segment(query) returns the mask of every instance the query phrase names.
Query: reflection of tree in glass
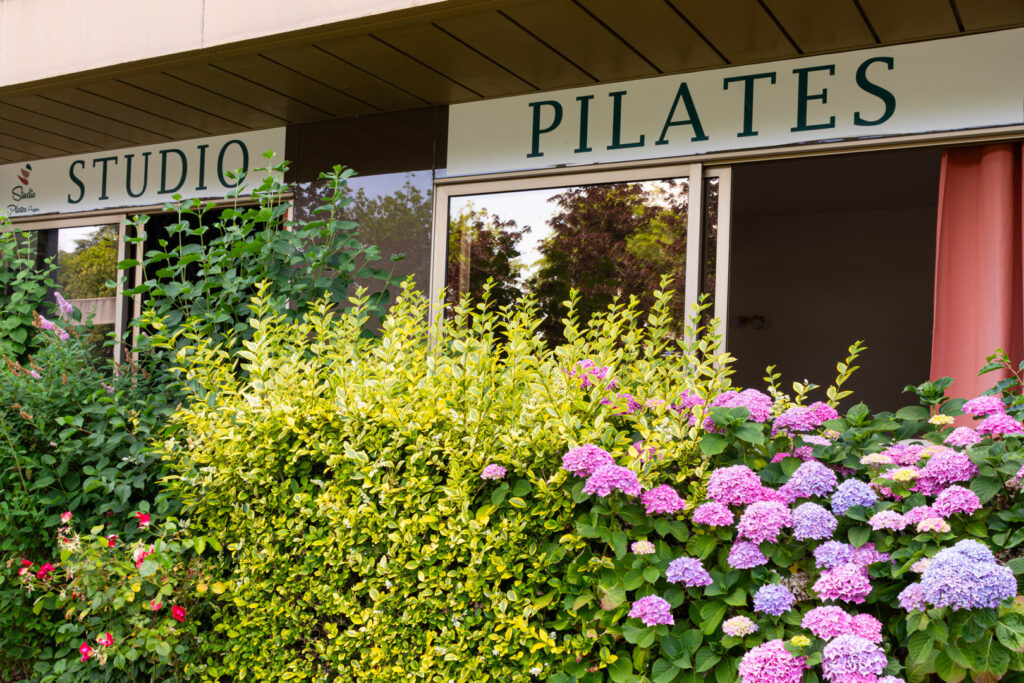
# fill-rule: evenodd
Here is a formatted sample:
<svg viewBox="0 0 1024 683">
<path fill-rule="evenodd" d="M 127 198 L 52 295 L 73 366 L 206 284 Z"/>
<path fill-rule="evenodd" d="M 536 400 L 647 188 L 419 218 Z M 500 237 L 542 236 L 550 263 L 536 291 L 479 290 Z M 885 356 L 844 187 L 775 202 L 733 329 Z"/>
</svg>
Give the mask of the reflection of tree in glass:
<svg viewBox="0 0 1024 683">
<path fill-rule="evenodd" d="M 395 274 L 401 277 L 413 275 L 418 286 L 423 290 L 427 289 L 429 276 L 432 199 L 431 194 L 416 187 L 408 176 L 403 186 L 391 194 L 376 196 L 370 196 L 361 188 L 352 195 L 353 201 L 343 211 L 344 218 L 358 223 L 361 239 L 366 243 L 376 245 L 385 259 L 394 254 L 402 253 L 406 257 L 395 265 Z"/>
<path fill-rule="evenodd" d="M 116 296 L 115 288 L 106 286 L 107 281 L 112 281 L 116 277 L 118 225 L 107 225 L 101 227 L 88 237 L 78 241 L 71 252 L 59 251 L 57 257 L 56 284 L 66 299 L 84 299 Z"/>
<path fill-rule="evenodd" d="M 652 303 L 652 292 L 657 289 L 662 274 L 672 274 L 677 291 L 685 280 L 686 228 L 686 185 L 664 180 L 656 184 L 621 183 L 570 188 L 550 199 L 560 211 L 547 221 L 553 233 L 540 244 L 541 261 L 535 274 L 526 284 L 537 296 L 544 318 L 541 330 L 554 344 L 563 341 L 560 321 L 565 312 L 563 302 L 568 299 L 571 287 L 581 293 L 579 312 L 583 321 L 609 305 L 615 296 L 637 295 L 646 306 Z M 682 295 L 673 299 L 674 314 L 680 326 L 685 318 L 685 306 Z"/>
<path fill-rule="evenodd" d="M 476 210 L 470 204 L 459 215 L 452 217 L 449 229 L 446 302 L 454 305 L 465 293 L 477 300 L 481 297 L 485 283 L 492 278 L 494 285 L 489 299 L 495 306 L 512 305 L 522 296 L 520 280 L 521 270 L 519 244 L 523 236 L 531 229 L 527 226 L 518 227 L 514 220 L 503 221 L 496 215 L 488 216 L 486 209 Z M 446 310 L 451 311 L 450 305 Z"/>
</svg>

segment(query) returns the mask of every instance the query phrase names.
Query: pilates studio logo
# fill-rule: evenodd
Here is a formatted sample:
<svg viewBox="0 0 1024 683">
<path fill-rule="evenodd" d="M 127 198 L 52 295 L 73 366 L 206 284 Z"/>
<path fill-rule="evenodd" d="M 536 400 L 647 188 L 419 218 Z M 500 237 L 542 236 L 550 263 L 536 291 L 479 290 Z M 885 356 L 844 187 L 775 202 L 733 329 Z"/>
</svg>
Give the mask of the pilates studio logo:
<svg viewBox="0 0 1024 683">
<path fill-rule="evenodd" d="M 32 205 L 23 203 L 36 197 L 35 191 L 30 184 L 30 177 L 32 172 L 32 168 L 31 164 L 26 164 L 20 167 L 16 173 L 16 180 L 10 192 L 12 202 L 7 207 L 8 211 L 11 215 L 37 212 L 38 208 Z"/>
</svg>

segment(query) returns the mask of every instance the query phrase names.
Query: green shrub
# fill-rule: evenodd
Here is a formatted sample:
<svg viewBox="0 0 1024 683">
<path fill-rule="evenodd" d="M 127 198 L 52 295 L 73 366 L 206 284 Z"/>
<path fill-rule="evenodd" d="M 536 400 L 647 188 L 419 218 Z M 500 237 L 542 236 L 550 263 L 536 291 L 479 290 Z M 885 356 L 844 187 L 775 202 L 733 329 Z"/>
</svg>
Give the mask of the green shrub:
<svg viewBox="0 0 1024 683">
<path fill-rule="evenodd" d="M 336 319 L 324 305 L 297 324 L 286 324 L 263 295 L 254 303 L 253 336 L 242 353 L 243 382 L 233 361 L 197 333 L 183 355 L 187 377 L 199 386 L 194 401 L 174 418 L 180 429 L 165 455 L 176 473 L 169 485 L 193 520 L 193 532 L 218 538 L 229 551 L 228 591 L 218 601 L 209 643 L 207 679 L 266 680 L 484 681 L 542 679 L 595 649 L 581 617 L 582 603 L 592 604 L 585 576 L 608 564 L 573 528 L 578 513 L 559 463 L 568 446 L 592 441 L 620 453 L 641 439 L 665 454 L 644 473 L 645 481 L 669 481 L 697 492 L 706 460 L 692 443 L 693 430 L 664 405 L 634 416 L 622 413 L 628 397 L 602 404 L 605 386 L 584 388 L 571 373 L 583 358 L 615 368 L 619 389 L 639 399 L 676 395 L 686 389 L 712 393 L 725 386 L 729 357 L 715 354 L 715 336 L 686 344 L 670 337 L 667 293 L 647 315 L 630 306 L 617 306 L 580 329 L 571 318 L 565 331 L 568 343 L 551 351 L 537 335 L 538 318 L 531 307 L 497 310 L 459 308 L 438 341 L 431 341 L 426 300 L 407 285 L 384 324 L 378 341 L 360 334 L 368 314 L 364 297 Z M 501 483 L 481 480 L 482 469 L 493 462 L 509 470 Z"/>
<path fill-rule="evenodd" d="M 52 258 L 38 265 L 35 256 L 38 245 L 36 234 L 10 229 L 10 221 L 0 214 L 0 356 L 6 356 L 14 360 L 21 360 L 35 348 L 32 343 L 33 316 L 44 304 L 49 287 L 54 286 L 50 276 L 53 270 Z"/>
</svg>

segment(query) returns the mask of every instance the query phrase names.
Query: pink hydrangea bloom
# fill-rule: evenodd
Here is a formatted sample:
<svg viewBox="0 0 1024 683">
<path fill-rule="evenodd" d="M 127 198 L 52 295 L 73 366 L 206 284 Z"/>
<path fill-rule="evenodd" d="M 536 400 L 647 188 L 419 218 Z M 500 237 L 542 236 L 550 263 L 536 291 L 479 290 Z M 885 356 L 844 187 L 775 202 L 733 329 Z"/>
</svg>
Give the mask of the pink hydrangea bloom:
<svg viewBox="0 0 1024 683">
<path fill-rule="evenodd" d="M 722 625 L 723 632 L 727 635 L 735 637 L 742 637 L 757 632 L 759 628 L 756 623 L 749 618 L 741 615 L 725 620 Z"/>
<path fill-rule="evenodd" d="M 949 532 L 951 528 L 948 522 L 941 518 L 928 518 L 923 520 L 916 525 L 916 530 L 920 533 L 944 533 Z"/>
<path fill-rule="evenodd" d="M 606 497 L 616 490 L 630 496 L 641 495 L 642 489 L 635 473 L 625 467 L 614 465 L 601 465 L 587 479 L 583 489 L 583 493 L 596 495 L 602 498 Z"/>
<path fill-rule="evenodd" d="M 714 470 L 710 475 L 707 488 L 709 497 L 718 502 L 730 505 L 745 505 L 759 500 L 761 495 L 762 483 L 758 475 L 749 468 L 743 465 L 736 465 Z"/>
<path fill-rule="evenodd" d="M 726 526 L 731 525 L 734 521 L 734 515 L 727 505 L 713 501 L 709 501 L 697 507 L 692 516 L 693 523 L 711 526 Z"/>
<path fill-rule="evenodd" d="M 674 403 L 670 406 L 678 412 L 683 412 L 698 406 L 704 405 L 705 400 L 697 394 L 688 390 L 684 390 L 680 395 L 677 403 Z"/>
<path fill-rule="evenodd" d="M 933 517 L 940 517 L 941 515 L 929 506 L 917 506 L 904 514 L 904 518 L 908 524 L 916 524 L 925 519 Z"/>
<path fill-rule="evenodd" d="M 781 432 L 790 433 L 809 432 L 817 428 L 826 421 L 838 418 L 838 414 L 835 409 L 822 402 L 817 402 L 809 406 L 795 406 L 788 409 L 777 417 L 773 424 L 771 435 L 775 436 Z"/>
<path fill-rule="evenodd" d="M 651 515 L 663 513 L 673 514 L 685 509 L 686 503 L 671 486 L 665 485 L 660 485 L 649 491 L 645 492 L 641 495 L 641 501 L 645 507 L 646 514 Z"/>
<path fill-rule="evenodd" d="M 977 473 L 978 469 L 968 455 L 943 447 L 932 447 L 932 454 L 917 481 L 915 489 L 926 495 L 934 495 L 949 485 L 958 482 L 970 480 Z"/>
<path fill-rule="evenodd" d="M 961 486 L 953 485 L 940 492 L 932 506 L 934 510 L 944 517 L 959 513 L 972 514 L 981 508 L 980 500 L 976 493 Z"/>
<path fill-rule="evenodd" d="M 577 362 L 572 371 L 565 371 L 571 379 L 580 378 L 580 388 L 585 389 L 593 386 L 598 382 L 603 382 L 607 380 L 606 387 L 615 389 L 618 385 L 615 379 L 611 377 L 611 368 L 608 366 L 598 366 L 591 360 L 587 359 Z"/>
<path fill-rule="evenodd" d="M 760 551 L 759 546 L 755 543 L 740 540 L 734 543 L 731 548 L 728 557 L 728 564 L 732 567 L 738 569 L 748 569 L 766 564 L 768 561 L 767 557 Z"/>
<path fill-rule="evenodd" d="M 562 469 L 566 470 L 577 476 L 588 477 L 599 467 L 614 464 L 614 460 L 608 452 L 594 444 L 586 444 L 571 449 L 562 457 Z"/>
<path fill-rule="evenodd" d="M 506 468 L 498 464 L 491 463 L 485 466 L 481 474 L 481 479 L 488 480 L 496 480 L 504 478 L 506 475 Z"/>
<path fill-rule="evenodd" d="M 632 552 L 636 555 L 646 555 L 653 554 L 656 550 L 654 544 L 647 540 L 640 540 L 632 543 L 631 548 Z"/>
<path fill-rule="evenodd" d="M 862 566 L 852 563 L 848 563 L 829 570 L 823 571 L 812 589 L 824 600 L 837 600 L 846 602 L 863 603 L 872 588 L 866 571 Z"/>
<path fill-rule="evenodd" d="M 908 523 L 903 515 L 893 510 L 885 510 L 875 514 L 869 519 L 869 523 L 874 530 L 884 530 L 901 531 L 906 527 Z"/>
<path fill-rule="evenodd" d="M 858 548 L 852 548 L 850 562 L 865 568 L 873 564 L 888 561 L 891 556 L 887 553 L 883 553 L 877 550 L 874 542 L 868 542 Z"/>
<path fill-rule="evenodd" d="M 958 447 L 968 447 L 977 444 L 983 439 L 975 430 L 969 427 L 958 427 L 949 434 L 944 441 L 947 445 Z"/>
<path fill-rule="evenodd" d="M 800 683 L 803 679 L 805 664 L 805 658 L 792 656 L 785 648 L 784 642 L 780 639 L 776 639 L 764 643 L 753 648 L 744 655 L 737 669 L 742 683 Z"/>
<path fill-rule="evenodd" d="M 926 557 L 919 560 L 912 564 L 909 571 L 920 574 L 924 572 L 931 564 L 931 558 Z"/>
<path fill-rule="evenodd" d="M 906 466 L 915 465 L 921 458 L 924 447 L 918 444 L 895 444 L 882 451 L 879 455 L 887 456 L 895 464 L 901 466 Z"/>
<path fill-rule="evenodd" d="M 774 501 L 758 501 L 748 506 L 742 515 L 737 527 L 740 537 L 758 543 L 766 541 L 776 542 L 782 529 L 792 526 L 793 521 L 791 512 L 785 504 Z"/>
<path fill-rule="evenodd" d="M 769 396 L 755 389 L 747 389 L 739 392 L 731 391 L 720 394 L 712 400 L 711 407 L 746 407 L 750 414 L 750 421 L 763 423 L 768 420 L 773 402 Z"/>
<path fill-rule="evenodd" d="M 836 606 L 823 606 L 812 609 L 804 615 L 801 626 L 809 630 L 817 637 L 827 640 L 851 632 L 852 626 L 852 618 L 843 608 Z"/>
<path fill-rule="evenodd" d="M 963 413 L 977 417 L 981 417 L 1005 413 L 1005 407 L 1000 397 L 989 395 L 973 398 L 965 402 L 962 408 Z"/>
<path fill-rule="evenodd" d="M 674 625 L 674 619 L 671 613 L 671 605 L 664 599 L 655 595 L 650 595 L 641 598 L 633 603 L 629 614 L 629 618 L 638 618 L 648 627 L 660 625 Z"/>
<path fill-rule="evenodd" d="M 979 435 L 1003 436 L 1014 435 L 1024 435 L 1024 424 L 1006 414 L 996 414 L 987 417 L 979 423 L 976 430 Z"/>
<path fill-rule="evenodd" d="M 882 643 L 882 624 L 873 616 L 869 614 L 858 614 L 853 617 L 851 623 L 851 633 L 862 638 L 869 640 L 874 643 Z"/>
</svg>

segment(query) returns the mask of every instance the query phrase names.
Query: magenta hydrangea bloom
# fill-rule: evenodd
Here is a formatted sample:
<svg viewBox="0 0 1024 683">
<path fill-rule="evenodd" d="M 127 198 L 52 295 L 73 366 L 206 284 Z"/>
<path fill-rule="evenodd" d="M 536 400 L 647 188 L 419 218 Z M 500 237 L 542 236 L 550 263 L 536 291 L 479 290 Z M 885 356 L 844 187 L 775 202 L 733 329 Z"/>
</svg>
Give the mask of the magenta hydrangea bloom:
<svg viewBox="0 0 1024 683">
<path fill-rule="evenodd" d="M 755 389 L 747 389 L 739 392 L 733 391 L 725 392 L 715 397 L 710 404 L 714 407 L 746 407 L 750 414 L 749 421 L 764 423 L 768 420 L 773 403 L 771 397 Z"/>
<path fill-rule="evenodd" d="M 932 506 L 934 510 L 944 517 L 959 513 L 972 514 L 981 508 L 980 500 L 976 493 L 959 485 L 953 485 L 940 492 Z"/>
<path fill-rule="evenodd" d="M 983 439 L 975 430 L 969 427 L 958 427 L 949 434 L 944 441 L 947 445 L 958 447 L 968 447 L 977 444 Z"/>
<path fill-rule="evenodd" d="M 756 623 L 746 616 L 736 616 L 724 621 L 722 625 L 723 632 L 727 635 L 735 637 L 742 637 L 757 632 L 759 628 Z"/>
<path fill-rule="evenodd" d="M 688 587 L 701 587 L 710 585 L 713 581 L 699 559 L 690 557 L 680 557 L 671 561 L 665 572 L 666 580 L 670 583 L 682 583 Z"/>
<path fill-rule="evenodd" d="M 713 500 L 728 505 L 745 505 L 760 500 L 763 486 L 759 476 L 752 470 L 742 464 L 713 470 L 710 475 L 707 488 L 708 496 Z"/>
<path fill-rule="evenodd" d="M 812 587 L 822 600 L 836 600 L 846 602 L 863 603 L 872 588 L 867 573 L 862 566 L 852 563 L 848 563 L 835 568 L 824 571 Z"/>
<path fill-rule="evenodd" d="M 882 625 L 880 621 L 870 614 L 858 614 L 852 617 L 850 633 L 875 643 L 881 643 L 883 639 L 882 632 Z"/>
<path fill-rule="evenodd" d="M 852 550 L 850 562 L 865 568 L 875 563 L 888 561 L 891 555 L 877 551 L 874 542 L 870 542 Z"/>
<path fill-rule="evenodd" d="M 830 683 L 876 683 L 878 677 L 884 670 L 887 664 L 887 659 L 882 649 L 870 640 L 851 634 L 845 634 L 837 637 L 825 646 L 823 653 L 822 669 L 825 677 Z"/>
<path fill-rule="evenodd" d="M 836 473 L 820 462 L 814 461 L 808 461 L 800 465 L 786 484 L 801 497 L 825 496 L 836 488 L 838 481 Z"/>
<path fill-rule="evenodd" d="M 697 394 L 688 390 L 684 390 L 679 396 L 678 401 L 670 405 L 670 407 L 680 413 L 690 410 L 695 407 L 704 405 L 704 399 Z"/>
<path fill-rule="evenodd" d="M 982 417 L 1005 413 L 1005 407 L 1003 402 L 998 396 L 986 395 L 970 399 L 963 404 L 962 411 L 965 413 L 977 417 Z"/>
<path fill-rule="evenodd" d="M 496 480 L 504 478 L 506 475 L 506 468 L 498 464 L 491 463 L 485 466 L 480 476 L 485 480 Z"/>
<path fill-rule="evenodd" d="M 920 460 L 924 447 L 918 444 L 895 444 L 884 450 L 879 455 L 887 456 L 895 464 L 901 466 L 907 466 L 914 465 Z"/>
<path fill-rule="evenodd" d="M 942 516 L 930 506 L 918 506 L 913 508 L 904 514 L 904 518 L 908 524 L 916 524 L 925 519 Z"/>
<path fill-rule="evenodd" d="M 885 510 L 875 514 L 869 519 L 869 523 L 874 530 L 881 530 L 902 531 L 909 523 L 903 515 L 893 510 Z"/>
<path fill-rule="evenodd" d="M 653 554 L 656 550 L 654 544 L 647 540 L 640 540 L 632 543 L 631 546 L 631 551 L 636 555 L 646 555 Z"/>
<path fill-rule="evenodd" d="M 1016 435 L 1024 435 L 1024 424 L 1008 415 L 1002 414 L 988 416 L 977 425 L 976 430 L 979 435 L 1003 436 Z"/>
<path fill-rule="evenodd" d="M 607 366 L 597 366 L 592 360 L 587 359 L 577 362 L 572 371 L 565 371 L 571 379 L 580 378 L 580 388 L 585 389 L 594 386 L 596 382 L 601 382 L 607 380 L 607 388 L 616 388 L 618 385 L 614 378 L 609 379 L 611 376 L 611 368 Z"/>
<path fill-rule="evenodd" d="M 760 587 L 755 594 L 753 599 L 754 611 L 763 613 L 778 617 L 792 609 L 795 599 L 794 595 L 784 586 L 776 584 L 768 584 Z"/>
<path fill-rule="evenodd" d="M 928 461 L 916 483 L 915 489 L 925 495 L 935 495 L 951 484 L 969 480 L 977 473 L 978 468 L 965 453 L 961 453 L 942 446 L 941 450 L 935 451 Z"/>
<path fill-rule="evenodd" d="M 728 556 L 728 562 L 730 566 L 736 569 L 748 569 L 766 564 L 768 561 L 767 557 L 761 552 L 757 544 L 747 541 L 738 541 L 733 544 Z"/>
<path fill-rule="evenodd" d="M 562 469 L 566 470 L 579 477 L 589 477 L 598 467 L 614 464 L 614 460 L 608 452 L 594 444 L 586 444 L 571 449 L 562 457 Z"/>
<path fill-rule="evenodd" d="M 743 513 L 737 526 L 739 537 L 757 543 L 768 541 L 777 542 L 778 535 L 783 529 L 792 525 L 793 519 L 789 509 L 784 503 L 773 501 L 760 501 L 750 504 Z"/>
<path fill-rule="evenodd" d="M 701 524 L 715 527 L 731 525 L 734 521 L 734 515 L 727 505 L 719 502 L 709 501 L 698 506 L 695 510 L 692 516 L 692 522 L 696 524 Z"/>
<path fill-rule="evenodd" d="M 876 683 L 906 683 L 904 679 L 894 676 L 885 676 L 878 679 Z"/>
<path fill-rule="evenodd" d="M 924 611 L 928 609 L 928 604 L 924 594 L 923 586 L 919 583 L 909 583 L 898 596 L 898 601 L 901 607 L 908 612 L 917 611 Z"/>
<path fill-rule="evenodd" d="M 638 618 L 648 627 L 660 625 L 674 625 L 674 619 L 671 613 L 671 606 L 665 599 L 655 595 L 650 595 L 641 598 L 633 603 L 628 616 L 632 618 Z"/>
<path fill-rule="evenodd" d="M 642 489 L 635 473 L 625 467 L 614 465 L 601 465 L 587 479 L 583 489 L 583 493 L 596 495 L 602 498 L 606 497 L 616 490 L 620 491 L 629 496 L 637 496 L 641 494 Z"/>
<path fill-rule="evenodd" d="M 663 513 L 673 514 L 685 509 L 686 503 L 671 486 L 665 485 L 660 485 L 649 491 L 645 492 L 641 495 L 641 501 L 645 507 L 646 514 L 651 515 Z"/>
<path fill-rule="evenodd" d="M 801 626 L 809 630 L 817 637 L 827 640 L 851 632 L 852 626 L 852 617 L 843 608 L 836 606 L 823 606 L 812 609 L 804 615 Z"/>
<path fill-rule="evenodd" d="M 796 508 L 792 513 L 794 533 L 794 537 L 798 540 L 823 540 L 831 538 L 837 527 L 838 521 L 826 508 L 814 503 L 804 503 Z"/>
<path fill-rule="evenodd" d="M 805 658 L 792 656 L 785 648 L 784 642 L 780 639 L 775 639 L 753 648 L 744 655 L 738 667 L 738 672 L 743 683 L 801 683 L 803 677 Z"/>
</svg>

